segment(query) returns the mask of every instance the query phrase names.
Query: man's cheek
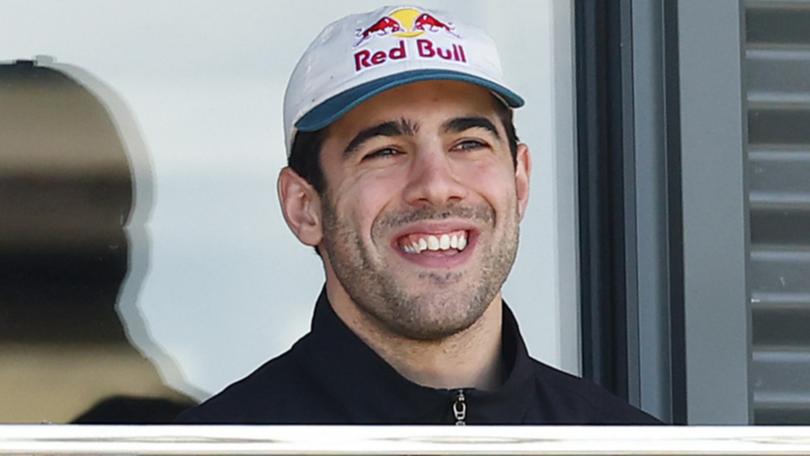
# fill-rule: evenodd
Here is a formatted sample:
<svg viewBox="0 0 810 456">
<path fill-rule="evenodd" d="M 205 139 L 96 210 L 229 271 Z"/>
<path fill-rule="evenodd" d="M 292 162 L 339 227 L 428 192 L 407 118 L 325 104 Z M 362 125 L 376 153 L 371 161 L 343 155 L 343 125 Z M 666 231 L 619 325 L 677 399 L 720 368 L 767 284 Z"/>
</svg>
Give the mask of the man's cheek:
<svg viewBox="0 0 810 456">
<path fill-rule="evenodd" d="M 463 177 L 465 182 L 473 186 L 495 186 L 502 185 L 515 178 L 514 173 L 514 169 L 510 164 L 508 168 L 497 160 L 481 160 L 460 168 Z"/>
</svg>

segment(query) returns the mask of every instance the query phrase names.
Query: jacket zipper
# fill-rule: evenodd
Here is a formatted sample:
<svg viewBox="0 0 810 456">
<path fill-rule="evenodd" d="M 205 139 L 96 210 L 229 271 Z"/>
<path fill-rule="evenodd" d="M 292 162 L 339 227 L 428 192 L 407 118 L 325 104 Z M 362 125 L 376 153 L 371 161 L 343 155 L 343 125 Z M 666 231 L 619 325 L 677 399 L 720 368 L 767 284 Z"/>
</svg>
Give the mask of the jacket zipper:
<svg viewBox="0 0 810 456">
<path fill-rule="evenodd" d="M 466 425 L 466 413 L 467 409 L 463 390 L 458 390 L 456 397 L 452 405 L 452 410 L 456 420 L 455 425 L 460 426 Z"/>
</svg>

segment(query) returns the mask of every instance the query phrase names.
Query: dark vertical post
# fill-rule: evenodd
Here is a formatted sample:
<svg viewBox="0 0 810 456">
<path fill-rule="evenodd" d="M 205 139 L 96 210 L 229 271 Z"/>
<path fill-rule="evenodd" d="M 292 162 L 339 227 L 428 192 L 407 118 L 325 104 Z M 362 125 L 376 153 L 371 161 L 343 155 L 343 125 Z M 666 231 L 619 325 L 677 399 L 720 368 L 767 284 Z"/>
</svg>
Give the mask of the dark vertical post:
<svg viewBox="0 0 810 456">
<path fill-rule="evenodd" d="M 623 103 L 622 59 L 618 56 L 628 51 L 630 43 L 622 41 L 621 1 L 576 0 L 575 6 L 577 86 L 580 241 L 581 305 L 583 375 L 621 396 L 628 397 L 627 359 L 627 325 L 625 251 L 625 192 L 624 131 L 625 109 Z"/>
<path fill-rule="evenodd" d="M 687 424 L 686 351 L 685 339 L 683 237 L 683 222 L 682 199 L 680 99 L 678 12 L 677 0 L 663 0 L 664 66 L 665 139 L 668 195 L 668 231 L 670 338 L 670 360 L 671 416 L 673 424 Z"/>
</svg>

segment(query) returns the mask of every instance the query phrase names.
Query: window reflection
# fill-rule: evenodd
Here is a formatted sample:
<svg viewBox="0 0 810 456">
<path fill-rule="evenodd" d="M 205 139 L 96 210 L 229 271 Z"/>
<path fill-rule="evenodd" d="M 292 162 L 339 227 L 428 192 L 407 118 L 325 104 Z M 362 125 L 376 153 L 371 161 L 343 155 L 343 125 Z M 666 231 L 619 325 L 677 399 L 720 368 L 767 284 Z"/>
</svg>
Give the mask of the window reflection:
<svg viewBox="0 0 810 456">
<path fill-rule="evenodd" d="M 117 299 L 127 271 L 129 250 L 146 246 L 130 246 L 124 229 L 133 206 L 133 180 L 126 147 L 103 101 L 65 73 L 26 62 L 0 65 L 0 260 L 0 423 L 43 422 L 127 423 L 168 422 L 180 410 L 191 404 L 191 399 L 163 384 L 157 370 L 129 341 L 117 310 Z"/>
</svg>

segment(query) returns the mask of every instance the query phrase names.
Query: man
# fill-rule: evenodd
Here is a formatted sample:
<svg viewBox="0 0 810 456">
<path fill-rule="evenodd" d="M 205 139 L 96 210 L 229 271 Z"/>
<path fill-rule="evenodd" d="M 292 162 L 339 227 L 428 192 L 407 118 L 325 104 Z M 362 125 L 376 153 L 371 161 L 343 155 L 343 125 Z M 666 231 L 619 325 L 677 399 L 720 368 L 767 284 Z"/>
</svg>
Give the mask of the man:
<svg viewBox="0 0 810 456">
<path fill-rule="evenodd" d="M 452 424 L 651 423 L 655 420 L 591 384 L 530 359 L 513 316 L 501 299 L 501 289 L 516 256 L 519 224 L 528 203 L 530 158 L 527 146 L 517 142 L 511 112 L 524 101 L 504 84 L 494 43 L 483 32 L 441 13 L 413 7 L 385 7 L 367 14 L 346 17 L 328 26 L 309 47 L 292 74 L 285 97 L 285 128 L 289 165 L 279 173 L 278 189 L 286 223 L 301 242 L 318 249 L 327 280 L 316 307 L 311 330 L 292 349 L 198 407 L 182 414 L 180 423 Z"/>
</svg>

